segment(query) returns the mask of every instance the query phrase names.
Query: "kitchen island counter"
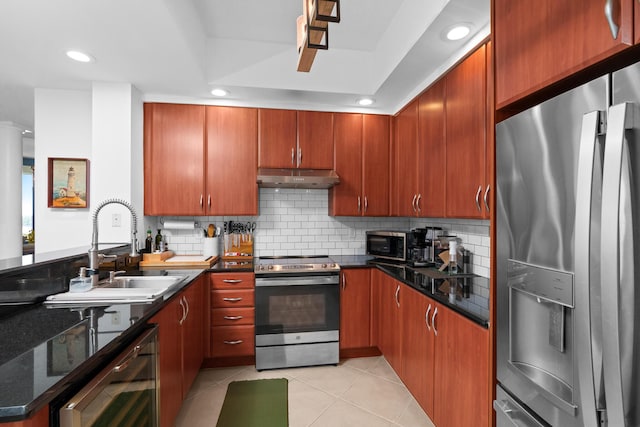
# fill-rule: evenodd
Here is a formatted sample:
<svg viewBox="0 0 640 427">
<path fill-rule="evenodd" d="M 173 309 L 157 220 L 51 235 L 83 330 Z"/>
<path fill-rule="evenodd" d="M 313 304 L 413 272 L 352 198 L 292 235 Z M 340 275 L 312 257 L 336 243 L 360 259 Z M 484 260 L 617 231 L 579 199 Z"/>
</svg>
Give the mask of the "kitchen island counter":
<svg viewBox="0 0 640 427">
<path fill-rule="evenodd" d="M 78 305 L 47 305 L 40 303 L 26 305 L 0 318 L 0 395 L 0 423 L 26 419 L 48 404 L 58 406 L 73 395 L 92 377 L 121 352 L 124 347 L 144 331 L 150 318 L 163 307 L 165 303 L 200 276 L 204 269 L 190 270 L 155 270 L 133 271 L 127 274 L 144 275 L 177 275 L 185 277 L 174 289 L 152 302 L 144 304 Z"/>
</svg>

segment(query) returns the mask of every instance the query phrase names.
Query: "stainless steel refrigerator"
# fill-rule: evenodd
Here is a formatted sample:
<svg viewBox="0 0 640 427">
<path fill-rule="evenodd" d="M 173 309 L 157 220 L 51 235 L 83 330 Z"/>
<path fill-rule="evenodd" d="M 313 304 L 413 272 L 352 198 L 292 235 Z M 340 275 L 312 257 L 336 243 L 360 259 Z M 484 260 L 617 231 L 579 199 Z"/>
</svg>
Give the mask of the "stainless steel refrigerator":
<svg viewBox="0 0 640 427">
<path fill-rule="evenodd" d="M 599 78 L 501 122 L 496 127 L 497 217 L 497 390 L 494 406 L 498 426 L 621 427 L 640 426 L 640 80 L 640 64 Z"/>
</svg>

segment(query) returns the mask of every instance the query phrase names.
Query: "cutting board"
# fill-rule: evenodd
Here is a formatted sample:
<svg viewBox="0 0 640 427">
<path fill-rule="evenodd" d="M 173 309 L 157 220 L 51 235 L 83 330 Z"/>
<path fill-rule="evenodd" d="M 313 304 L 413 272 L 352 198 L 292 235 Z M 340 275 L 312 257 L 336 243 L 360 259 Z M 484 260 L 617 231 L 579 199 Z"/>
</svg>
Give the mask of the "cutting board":
<svg viewBox="0 0 640 427">
<path fill-rule="evenodd" d="M 218 257 L 206 257 L 202 255 L 176 255 L 171 251 L 167 251 L 160 254 L 143 254 L 143 260 L 139 263 L 140 267 L 161 267 L 165 268 L 186 267 L 194 267 L 209 268 L 217 261 Z"/>
</svg>

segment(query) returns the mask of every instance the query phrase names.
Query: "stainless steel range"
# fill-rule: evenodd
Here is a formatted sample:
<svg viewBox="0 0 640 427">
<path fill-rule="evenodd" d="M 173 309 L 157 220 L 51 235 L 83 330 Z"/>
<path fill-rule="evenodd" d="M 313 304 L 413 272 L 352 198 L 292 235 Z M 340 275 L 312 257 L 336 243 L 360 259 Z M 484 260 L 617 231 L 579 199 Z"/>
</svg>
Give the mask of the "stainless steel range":
<svg viewBox="0 0 640 427">
<path fill-rule="evenodd" d="M 254 269 L 256 277 L 255 301 L 256 349 L 256 366 L 258 370 L 290 367 L 335 364 L 339 363 L 339 267 L 329 257 L 262 257 L 256 260 Z"/>
</svg>

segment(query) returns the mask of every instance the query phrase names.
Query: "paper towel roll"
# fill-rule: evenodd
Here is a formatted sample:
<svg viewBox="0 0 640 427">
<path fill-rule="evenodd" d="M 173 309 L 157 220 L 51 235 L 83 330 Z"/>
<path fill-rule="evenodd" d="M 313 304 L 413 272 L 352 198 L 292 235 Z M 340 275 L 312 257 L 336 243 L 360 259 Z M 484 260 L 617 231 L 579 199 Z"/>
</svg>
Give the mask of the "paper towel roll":
<svg viewBox="0 0 640 427">
<path fill-rule="evenodd" d="M 195 229 L 197 224 L 193 221 L 184 221 L 174 220 L 172 221 L 164 221 L 163 228 L 166 229 Z"/>
</svg>

